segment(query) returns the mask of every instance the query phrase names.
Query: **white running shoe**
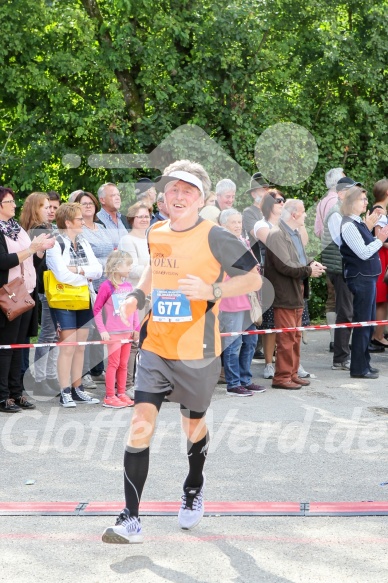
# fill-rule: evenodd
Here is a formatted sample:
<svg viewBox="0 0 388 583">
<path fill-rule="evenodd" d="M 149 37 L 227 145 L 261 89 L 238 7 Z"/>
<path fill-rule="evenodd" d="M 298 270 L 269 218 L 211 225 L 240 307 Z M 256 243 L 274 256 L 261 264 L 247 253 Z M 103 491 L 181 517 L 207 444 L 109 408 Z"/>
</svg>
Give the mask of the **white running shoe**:
<svg viewBox="0 0 388 583">
<path fill-rule="evenodd" d="M 264 379 L 271 379 L 273 378 L 275 373 L 274 368 L 275 367 L 271 364 L 266 364 L 264 369 L 263 376 Z"/>
<path fill-rule="evenodd" d="M 77 403 L 93 404 L 97 404 L 101 401 L 99 399 L 92 397 L 87 393 L 83 390 L 83 386 L 81 384 L 79 387 L 71 389 L 72 397 L 73 401 Z"/>
<path fill-rule="evenodd" d="M 82 384 L 85 390 L 86 389 L 96 389 L 97 387 L 97 385 L 92 378 L 90 374 L 85 374 L 82 378 Z"/>
<path fill-rule="evenodd" d="M 201 487 L 194 488 L 188 487 L 184 487 L 184 493 L 182 497 L 182 503 L 178 515 L 178 519 L 179 525 L 182 529 L 189 530 L 195 527 L 201 520 L 204 514 L 204 506 L 203 495 L 205 483 L 205 475 L 203 475 L 203 483 Z"/>
<path fill-rule="evenodd" d="M 131 517 L 125 508 L 120 514 L 116 521 L 115 526 L 106 528 L 102 536 L 102 541 L 111 544 L 138 544 L 143 542 L 142 528 L 139 518 L 134 516 Z"/>
<path fill-rule="evenodd" d="M 301 365 L 300 364 L 297 372 L 297 376 L 300 378 L 306 378 L 311 376 L 311 374 L 304 370 L 303 366 Z"/>
</svg>

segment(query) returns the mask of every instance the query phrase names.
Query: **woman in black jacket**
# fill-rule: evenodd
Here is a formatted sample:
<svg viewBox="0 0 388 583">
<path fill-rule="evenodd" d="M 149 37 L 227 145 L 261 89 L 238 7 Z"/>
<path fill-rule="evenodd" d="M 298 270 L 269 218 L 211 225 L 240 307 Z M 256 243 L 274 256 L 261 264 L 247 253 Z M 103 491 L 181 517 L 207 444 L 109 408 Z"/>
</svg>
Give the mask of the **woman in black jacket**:
<svg viewBox="0 0 388 583">
<path fill-rule="evenodd" d="M 37 334 L 38 315 L 36 285 L 36 274 L 33 261 L 33 257 L 36 253 L 41 260 L 45 251 L 54 244 L 49 235 L 42 234 L 31 241 L 27 233 L 17 222 L 14 218 L 16 205 L 14 198 L 14 193 L 11 188 L 0 187 L 0 287 L 21 275 L 20 265 L 23 264 L 24 270 L 24 280 L 27 289 L 36 302 L 35 308 L 24 313 L 12 321 L 8 321 L 4 314 L 0 309 L 0 345 L 22 343 L 27 336 Z M 20 378 L 21 364 L 21 350 L 17 348 L 0 349 L 0 412 L 13 413 L 36 407 L 23 396 L 23 389 Z"/>
</svg>

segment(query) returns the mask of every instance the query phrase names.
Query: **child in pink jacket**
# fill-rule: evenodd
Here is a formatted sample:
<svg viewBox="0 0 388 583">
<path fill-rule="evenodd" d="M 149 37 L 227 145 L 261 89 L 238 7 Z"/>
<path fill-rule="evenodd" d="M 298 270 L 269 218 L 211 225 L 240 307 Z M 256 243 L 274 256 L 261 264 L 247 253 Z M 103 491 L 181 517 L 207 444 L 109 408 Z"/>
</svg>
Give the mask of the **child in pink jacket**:
<svg viewBox="0 0 388 583">
<path fill-rule="evenodd" d="M 106 372 L 106 395 L 103 402 L 103 407 L 120 408 L 134 405 L 133 401 L 125 394 L 128 362 L 131 349 L 131 343 L 121 343 L 121 339 L 131 339 L 138 342 L 140 324 L 137 310 L 131 317 L 129 329 L 121 319 L 119 311 L 121 303 L 134 288 L 127 280 L 133 261 L 129 253 L 116 250 L 109 255 L 105 268 L 107 280 L 101 284 L 93 309 L 96 325 L 103 341 L 113 339 L 118 341 L 108 345 L 108 364 Z M 117 382 L 117 397 L 115 393 L 115 386 Z"/>
</svg>

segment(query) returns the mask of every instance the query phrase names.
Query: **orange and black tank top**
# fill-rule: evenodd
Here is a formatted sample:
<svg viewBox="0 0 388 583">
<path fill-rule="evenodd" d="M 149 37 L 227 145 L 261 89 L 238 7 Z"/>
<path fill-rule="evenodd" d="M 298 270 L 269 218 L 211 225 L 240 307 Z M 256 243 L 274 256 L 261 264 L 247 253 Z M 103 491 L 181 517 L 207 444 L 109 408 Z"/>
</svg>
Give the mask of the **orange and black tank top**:
<svg viewBox="0 0 388 583">
<path fill-rule="evenodd" d="M 175 360 L 190 360 L 218 356 L 221 352 L 221 343 L 218 320 L 218 303 L 204 300 L 188 301 L 178 290 L 180 279 L 186 278 L 188 274 L 200 277 L 208 285 L 222 280 L 225 272 L 232 277 L 251 270 L 256 264 L 254 259 L 237 238 L 227 231 L 206 220 L 200 219 L 194 227 L 185 231 L 172 231 L 169 221 L 157 222 L 149 229 L 148 238 L 152 276 L 152 309 L 143 322 L 140 335 L 140 346 L 165 358 Z"/>
</svg>

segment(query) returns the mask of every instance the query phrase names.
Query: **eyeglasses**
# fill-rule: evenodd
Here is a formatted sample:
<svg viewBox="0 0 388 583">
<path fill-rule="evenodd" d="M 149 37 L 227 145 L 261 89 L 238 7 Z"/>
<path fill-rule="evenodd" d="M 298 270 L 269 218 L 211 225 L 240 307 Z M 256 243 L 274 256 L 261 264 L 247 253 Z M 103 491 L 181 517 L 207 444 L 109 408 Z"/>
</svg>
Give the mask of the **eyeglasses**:
<svg viewBox="0 0 388 583">
<path fill-rule="evenodd" d="M 92 202 L 88 203 L 81 203 L 81 206 L 86 207 L 94 207 L 94 203 Z"/>
<path fill-rule="evenodd" d="M 140 216 L 136 216 L 133 218 L 137 218 L 142 220 L 143 219 L 150 219 L 150 216 L 148 215 L 142 215 Z"/>
<path fill-rule="evenodd" d="M 0 203 L 3 204 L 12 204 L 16 206 L 16 203 L 14 199 L 10 199 L 12 200 L 4 200 Z"/>
<path fill-rule="evenodd" d="M 277 204 L 285 203 L 285 199 L 283 198 L 276 198 L 275 200 L 274 198 L 274 203 Z"/>
<path fill-rule="evenodd" d="M 83 222 L 84 220 L 84 218 L 82 217 L 77 217 L 72 220 L 75 221 L 77 220 Z"/>
</svg>

